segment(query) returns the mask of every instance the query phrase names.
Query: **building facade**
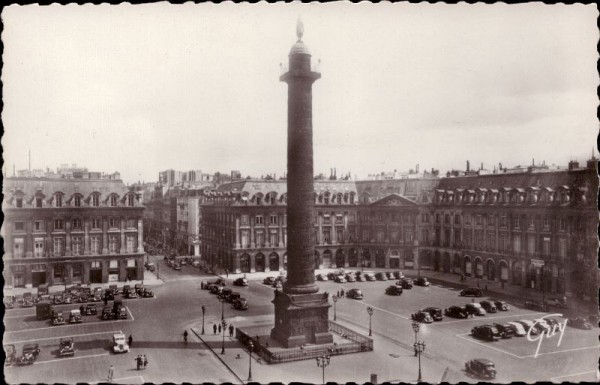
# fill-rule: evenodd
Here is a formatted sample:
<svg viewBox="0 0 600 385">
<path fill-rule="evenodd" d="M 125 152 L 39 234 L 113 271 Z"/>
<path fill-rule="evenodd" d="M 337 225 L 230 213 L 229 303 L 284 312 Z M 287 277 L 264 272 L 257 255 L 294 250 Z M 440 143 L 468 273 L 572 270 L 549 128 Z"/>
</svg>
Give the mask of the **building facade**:
<svg viewBox="0 0 600 385">
<path fill-rule="evenodd" d="M 4 197 L 3 210 L 5 217 L 2 229 L 5 247 L 4 259 L 5 267 L 5 282 L 12 287 L 36 287 L 41 284 L 101 283 L 131 279 L 143 279 L 144 269 L 143 224 L 143 207 L 138 193 L 129 190 L 120 179 L 89 179 L 67 178 L 60 179 L 38 178 L 5 178 L 3 186 Z"/>
</svg>

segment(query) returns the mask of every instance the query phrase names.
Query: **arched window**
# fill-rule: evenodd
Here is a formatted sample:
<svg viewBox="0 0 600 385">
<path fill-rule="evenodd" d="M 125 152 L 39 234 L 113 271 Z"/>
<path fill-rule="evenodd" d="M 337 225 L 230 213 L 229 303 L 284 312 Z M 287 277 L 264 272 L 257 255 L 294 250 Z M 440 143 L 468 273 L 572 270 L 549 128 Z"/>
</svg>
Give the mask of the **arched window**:
<svg viewBox="0 0 600 385">
<path fill-rule="evenodd" d="M 118 199 L 116 195 L 111 195 L 110 200 L 110 206 L 112 207 L 116 207 L 117 205 L 117 203 Z"/>
<path fill-rule="evenodd" d="M 62 207 L 62 194 L 58 193 L 55 196 L 55 207 Z"/>
<path fill-rule="evenodd" d="M 127 199 L 128 205 L 129 207 L 133 207 L 135 204 L 135 198 L 134 194 L 129 194 Z"/>
<path fill-rule="evenodd" d="M 81 207 L 81 196 L 77 195 L 74 198 L 74 206 L 77 207 Z"/>
</svg>

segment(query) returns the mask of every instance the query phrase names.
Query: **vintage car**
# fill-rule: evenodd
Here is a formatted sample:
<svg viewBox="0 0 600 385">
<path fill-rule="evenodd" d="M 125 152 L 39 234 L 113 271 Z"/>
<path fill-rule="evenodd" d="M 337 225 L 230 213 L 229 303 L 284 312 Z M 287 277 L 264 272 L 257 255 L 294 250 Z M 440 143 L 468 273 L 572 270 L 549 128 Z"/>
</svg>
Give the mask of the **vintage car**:
<svg viewBox="0 0 600 385">
<path fill-rule="evenodd" d="M 37 290 L 38 296 L 44 295 L 48 295 L 49 293 L 49 285 L 47 284 L 40 284 L 38 287 L 38 292 Z"/>
<path fill-rule="evenodd" d="M 392 280 L 395 279 L 394 273 L 390 271 L 386 271 L 388 272 L 385 272 L 385 274 L 388 280 Z"/>
<path fill-rule="evenodd" d="M 272 285 L 272 287 L 273 287 L 277 289 L 282 289 L 283 287 L 283 279 L 278 279 L 281 277 L 277 277 Z"/>
<path fill-rule="evenodd" d="M 414 285 L 418 286 L 422 286 L 426 287 L 431 285 L 430 284 L 427 278 L 423 277 L 419 277 L 414 280 Z"/>
<path fill-rule="evenodd" d="M 510 324 L 506 324 L 494 323 L 493 325 L 499 332 L 501 336 L 501 338 L 506 339 L 510 338 L 516 334 L 515 328 L 511 325 Z"/>
<path fill-rule="evenodd" d="M 228 302 L 232 303 L 232 304 L 239 298 L 241 298 L 241 293 L 237 292 L 231 292 L 228 296 L 227 298 Z"/>
<path fill-rule="evenodd" d="M 3 346 L 5 354 L 5 366 L 7 366 L 15 364 L 17 359 L 16 354 L 16 348 L 14 344 L 9 344 Z"/>
<path fill-rule="evenodd" d="M 563 300 L 565 299 L 557 298 L 548 298 L 543 302 L 549 307 L 561 308 L 566 308 L 566 302 Z"/>
<path fill-rule="evenodd" d="M 347 273 L 345 277 L 346 281 L 349 282 L 356 282 L 356 275 L 351 273 Z"/>
<path fill-rule="evenodd" d="M 458 306 L 449 306 L 451 307 L 445 309 L 444 312 L 445 315 L 450 317 L 457 318 L 466 318 L 470 315 L 469 314 L 466 309 L 463 308 Z"/>
<path fill-rule="evenodd" d="M 466 372 L 482 378 L 493 379 L 496 377 L 496 369 L 494 363 L 489 360 L 480 358 L 471 360 L 465 363 L 465 368 Z"/>
<path fill-rule="evenodd" d="M 527 309 L 533 310 L 542 311 L 544 312 L 549 310 L 548 306 L 543 302 L 531 300 L 524 302 L 524 307 Z"/>
<path fill-rule="evenodd" d="M 413 280 L 409 278 L 403 278 L 396 282 L 396 285 L 401 287 L 404 289 L 412 289 L 413 287 Z"/>
<path fill-rule="evenodd" d="M 96 304 L 87 304 L 84 310 L 84 315 L 97 315 L 97 309 Z"/>
<path fill-rule="evenodd" d="M 346 297 L 353 299 L 363 299 L 363 296 L 362 291 L 356 288 L 352 288 L 346 292 Z"/>
<path fill-rule="evenodd" d="M 233 284 L 236 286 L 248 286 L 248 280 L 245 278 L 241 277 L 234 280 Z"/>
<path fill-rule="evenodd" d="M 61 293 L 57 293 L 56 295 L 55 293 L 52 300 L 54 304 L 63 304 L 64 302 L 63 294 Z"/>
<path fill-rule="evenodd" d="M 375 275 L 375 277 L 377 280 L 384 281 L 388 280 L 388 278 L 384 272 L 377 272 Z"/>
<path fill-rule="evenodd" d="M 113 295 L 118 295 L 119 293 L 118 286 L 116 284 L 112 284 L 110 285 L 109 285 L 108 289 L 112 291 Z"/>
<path fill-rule="evenodd" d="M 74 309 L 70 311 L 69 322 L 72 323 L 80 323 L 82 322 L 82 318 L 81 313 L 79 309 Z"/>
<path fill-rule="evenodd" d="M 356 281 L 359 282 L 364 282 L 366 281 L 366 277 L 364 275 L 360 274 L 359 274 L 357 275 L 356 276 Z"/>
<path fill-rule="evenodd" d="M 175 262 L 172 264 L 172 268 L 175 270 L 181 270 L 181 263 L 179 262 Z"/>
<path fill-rule="evenodd" d="M 473 327 L 471 331 L 471 335 L 476 338 L 481 339 L 492 341 L 501 337 L 501 334 L 495 326 L 489 325 L 482 325 Z"/>
<path fill-rule="evenodd" d="M 234 291 L 230 288 L 225 287 L 224 289 L 223 287 L 218 295 L 218 297 L 224 300 L 228 300 L 228 296 Z"/>
<path fill-rule="evenodd" d="M 76 296 L 75 297 L 75 302 L 78 303 L 84 303 L 88 302 L 88 297 L 86 293 L 81 292 Z"/>
<path fill-rule="evenodd" d="M 125 294 L 124 298 L 130 299 L 133 298 L 137 298 L 138 296 L 137 292 L 136 292 L 135 288 L 129 288 L 127 292 Z"/>
<path fill-rule="evenodd" d="M 105 289 L 103 293 L 102 299 L 109 301 L 110 300 L 114 300 L 115 296 L 115 295 L 111 289 Z"/>
<path fill-rule="evenodd" d="M 329 280 L 327 276 L 324 274 L 318 274 L 317 276 L 317 280 L 322 281 L 327 281 Z"/>
<path fill-rule="evenodd" d="M 141 296 L 141 297 L 146 298 L 150 298 L 154 297 L 153 291 L 152 290 L 148 288 L 144 288 L 142 293 Z"/>
<path fill-rule="evenodd" d="M 246 298 L 244 298 L 240 297 L 242 298 L 237 298 L 233 303 L 233 307 L 238 310 L 247 310 L 248 308 L 248 302 Z"/>
<path fill-rule="evenodd" d="M 23 299 L 22 306 L 25 307 L 33 307 L 34 305 L 34 300 L 31 292 L 27 292 L 23 294 Z"/>
<path fill-rule="evenodd" d="M 514 332 L 514 336 L 519 336 L 521 337 L 526 335 L 527 333 L 527 331 L 522 324 L 518 323 L 519 322 L 509 321 L 511 322 L 507 322 L 506 324 L 512 327 Z"/>
<path fill-rule="evenodd" d="M 567 322 L 568 326 L 569 326 L 580 329 L 586 330 L 590 330 L 592 329 L 592 325 L 588 322 L 586 318 L 582 317 L 571 317 L 573 318 L 568 318 Z"/>
<path fill-rule="evenodd" d="M 113 318 L 116 319 L 127 319 L 128 317 L 127 309 L 124 307 L 119 307 L 121 308 L 113 309 Z"/>
<path fill-rule="evenodd" d="M 486 311 L 488 313 L 495 313 L 497 312 L 497 308 L 496 307 L 492 302 L 488 301 L 481 301 L 480 304 Z"/>
<path fill-rule="evenodd" d="M 376 278 L 374 273 L 370 272 L 365 272 L 363 275 L 366 281 L 373 282 L 371 281 L 376 281 Z"/>
<path fill-rule="evenodd" d="M 465 308 L 470 315 L 483 316 L 485 316 L 487 313 L 483 307 L 478 303 L 466 303 Z"/>
<path fill-rule="evenodd" d="M 263 279 L 263 284 L 270 285 L 272 285 L 275 279 L 274 277 L 267 277 Z M 318 275 L 317 278 L 318 280 Z"/>
<path fill-rule="evenodd" d="M 23 346 L 22 351 L 23 356 L 27 355 L 28 354 L 32 354 L 36 359 L 40 352 L 39 344 L 37 343 L 28 343 Z"/>
<path fill-rule="evenodd" d="M 334 280 L 337 283 L 346 283 L 346 280 L 344 276 L 342 275 L 337 275 Z"/>
<path fill-rule="evenodd" d="M 207 283 L 217 285 L 223 286 L 226 286 L 226 280 L 222 278 L 218 278 L 216 279 Z"/>
<path fill-rule="evenodd" d="M 402 294 L 403 290 L 400 286 L 392 285 L 393 286 L 388 286 L 385 290 L 385 294 L 390 295 L 398 296 Z"/>
<path fill-rule="evenodd" d="M 483 293 L 481 289 L 473 287 L 469 287 L 460 291 L 460 296 L 467 296 L 482 297 L 483 295 Z"/>
<path fill-rule="evenodd" d="M 65 324 L 65 320 L 61 311 L 57 311 L 59 312 L 55 312 L 51 321 L 53 326 L 61 325 Z"/>
<path fill-rule="evenodd" d="M 131 286 L 129 285 L 124 285 L 122 289 L 121 295 L 126 295 L 129 291 L 131 288 Z"/>
<path fill-rule="evenodd" d="M 220 294 L 224 287 L 222 286 L 211 284 L 209 289 L 211 294 L 213 294 L 220 295 Z"/>
<path fill-rule="evenodd" d="M 399 279 L 399 280 L 404 278 L 404 274 L 400 271 L 394 271 L 393 274 L 394 278 L 392 279 Z"/>
<path fill-rule="evenodd" d="M 411 319 L 418 322 L 425 323 L 432 323 L 433 319 L 429 313 L 424 311 L 419 310 L 415 313 L 411 313 Z"/>
<path fill-rule="evenodd" d="M 69 337 L 65 338 L 61 338 L 59 344 L 59 355 L 60 357 L 67 356 L 73 356 L 75 353 L 74 342 L 72 337 Z"/>
<path fill-rule="evenodd" d="M 539 333 L 538 329 L 535 326 L 533 321 L 529 320 L 517 320 L 519 321 L 514 321 L 522 325 L 528 334 L 532 335 L 538 335 Z"/>
<path fill-rule="evenodd" d="M 510 308 L 510 306 L 504 301 L 495 301 L 493 302 L 498 311 L 508 311 Z"/>
<path fill-rule="evenodd" d="M 102 314 L 101 316 L 102 320 L 108 320 L 113 318 L 113 315 L 111 307 L 107 306 L 104 306 L 102 310 Z"/>
<path fill-rule="evenodd" d="M 538 331 L 540 333 L 547 332 L 549 332 L 553 329 L 547 321 L 543 319 L 535 319 L 534 322 L 534 326 Z"/>
<path fill-rule="evenodd" d="M 6 309 L 13 309 L 16 301 L 14 296 L 5 296 L 3 302 L 4 304 Z"/>
<path fill-rule="evenodd" d="M 144 288 L 144 286 L 143 285 L 138 283 L 139 284 L 135 284 L 134 289 L 138 296 L 141 296 L 143 292 Z"/>
<path fill-rule="evenodd" d="M 63 292 L 63 303 L 66 304 L 70 304 L 74 302 L 74 295 L 69 292 L 65 292 L 64 294 Z"/>
<path fill-rule="evenodd" d="M 124 353 L 129 352 L 129 346 L 127 343 L 125 335 L 122 333 L 115 333 L 113 336 L 112 340 L 112 344 L 113 352 L 116 353 Z"/>
<path fill-rule="evenodd" d="M 442 321 L 444 317 L 441 309 L 436 307 L 428 307 L 421 310 L 430 314 L 434 321 Z"/>
</svg>

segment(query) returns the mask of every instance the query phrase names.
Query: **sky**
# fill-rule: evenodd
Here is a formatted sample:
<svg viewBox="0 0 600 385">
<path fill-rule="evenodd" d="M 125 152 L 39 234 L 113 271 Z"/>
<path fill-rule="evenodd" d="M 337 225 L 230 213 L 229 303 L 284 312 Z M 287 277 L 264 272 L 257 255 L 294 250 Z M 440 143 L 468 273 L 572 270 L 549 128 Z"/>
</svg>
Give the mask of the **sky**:
<svg viewBox="0 0 600 385">
<path fill-rule="evenodd" d="M 93 171 L 120 172 L 125 182 L 156 181 L 160 170 L 241 171 L 243 175 L 284 174 L 287 162 L 287 85 L 279 80 L 281 63 L 287 63 L 289 50 L 296 40 L 296 21 L 301 16 L 305 29 L 303 40 L 311 51 L 313 64 L 320 60 L 321 78 L 313 85 L 314 174 L 336 168 L 338 176 L 349 173 L 360 178 L 384 171 L 405 171 L 419 164 L 421 169 L 465 169 L 466 160 L 489 169 L 501 162 L 505 167 L 542 162 L 564 165 L 572 158 L 584 162 L 595 147 L 599 126 L 597 118 L 597 10 L 593 5 L 497 4 L 320 4 L 157 4 L 12 6 L 2 9 L 4 54 L 2 122 L 5 130 L 2 140 L 5 172 L 27 168 L 30 149 L 32 169 L 76 163 Z"/>
</svg>

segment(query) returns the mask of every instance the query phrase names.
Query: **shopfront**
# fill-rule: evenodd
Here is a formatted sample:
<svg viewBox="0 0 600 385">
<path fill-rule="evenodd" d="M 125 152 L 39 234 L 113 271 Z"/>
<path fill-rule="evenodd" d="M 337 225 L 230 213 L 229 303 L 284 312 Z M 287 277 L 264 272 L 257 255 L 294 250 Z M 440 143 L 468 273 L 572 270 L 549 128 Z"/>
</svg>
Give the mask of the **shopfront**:
<svg viewBox="0 0 600 385">
<path fill-rule="evenodd" d="M 32 286 L 34 287 L 38 287 L 39 285 L 46 284 L 47 282 L 46 276 L 47 278 L 46 264 L 32 264 L 31 268 L 32 274 Z"/>
</svg>

